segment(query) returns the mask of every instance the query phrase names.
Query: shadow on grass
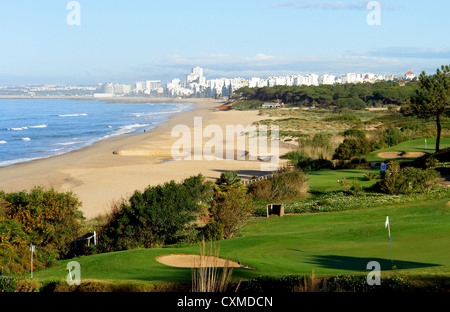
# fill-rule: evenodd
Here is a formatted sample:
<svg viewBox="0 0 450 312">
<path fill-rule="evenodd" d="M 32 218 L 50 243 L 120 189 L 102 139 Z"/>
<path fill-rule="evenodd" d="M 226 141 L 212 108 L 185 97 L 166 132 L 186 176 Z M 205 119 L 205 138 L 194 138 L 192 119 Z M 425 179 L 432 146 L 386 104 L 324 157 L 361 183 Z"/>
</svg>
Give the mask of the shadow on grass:
<svg viewBox="0 0 450 312">
<path fill-rule="evenodd" d="M 372 261 L 377 261 L 380 265 L 382 271 L 387 271 L 392 270 L 392 263 L 390 259 L 377 258 L 373 257 L 355 257 L 332 255 L 312 255 L 311 260 L 306 262 L 316 265 L 318 265 L 323 268 L 336 269 L 353 271 L 368 272 L 367 264 Z M 399 269 L 410 269 L 425 268 L 439 266 L 438 264 L 416 262 L 399 260 L 394 260 L 393 264 Z"/>
</svg>

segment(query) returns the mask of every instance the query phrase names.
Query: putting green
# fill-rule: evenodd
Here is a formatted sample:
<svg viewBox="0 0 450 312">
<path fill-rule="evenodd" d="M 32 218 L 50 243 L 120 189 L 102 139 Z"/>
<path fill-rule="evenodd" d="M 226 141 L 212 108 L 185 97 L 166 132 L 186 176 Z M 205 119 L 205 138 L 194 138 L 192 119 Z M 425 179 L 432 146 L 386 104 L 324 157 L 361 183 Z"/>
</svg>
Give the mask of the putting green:
<svg viewBox="0 0 450 312">
<path fill-rule="evenodd" d="M 428 153 L 430 154 L 435 152 L 436 139 L 431 138 L 424 140 L 426 139 L 421 139 L 406 141 L 394 146 L 380 150 L 374 151 L 365 156 L 368 161 L 385 161 L 389 159 L 397 159 L 397 157 L 392 157 L 388 155 L 385 157 L 380 157 L 380 153 L 396 152 L 411 153 Z M 450 138 L 443 138 L 440 142 L 440 148 L 442 149 L 450 147 Z M 412 154 L 414 155 L 406 159 L 412 159 L 417 157 L 422 154 Z"/>
</svg>

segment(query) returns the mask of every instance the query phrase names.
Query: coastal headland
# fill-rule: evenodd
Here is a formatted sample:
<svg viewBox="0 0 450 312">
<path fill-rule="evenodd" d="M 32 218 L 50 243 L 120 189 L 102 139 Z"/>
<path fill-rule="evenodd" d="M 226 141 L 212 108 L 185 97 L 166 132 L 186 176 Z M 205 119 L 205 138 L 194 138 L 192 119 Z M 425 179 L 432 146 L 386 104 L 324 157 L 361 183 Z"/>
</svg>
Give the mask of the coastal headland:
<svg viewBox="0 0 450 312">
<path fill-rule="evenodd" d="M 0 168 L 0 189 L 6 192 L 14 192 L 31 189 L 37 185 L 47 189 L 52 188 L 60 192 L 72 192 L 77 195 L 82 203 L 81 211 L 88 220 L 108 212 L 114 201 L 129 198 L 135 190 L 142 190 L 151 185 L 156 185 L 171 181 L 180 182 L 193 175 L 203 174 L 207 179 L 217 179 L 223 171 L 236 171 L 243 179 L 266 174 L 267 172 L 261 171 L 261 160 L 185 160 L 173 161 L 171 154 L 171 147 L 178 138 L 172 136 L 172 129 L 178 125 L 194 126 L 194 117 L 202 117 L 203 127 L 214 125 L 222 128 L 224 132 L 227 125 L 241 125 L 245 127 L 266 117 L 259 115 L 259 111 L 219 111 L 219 107 L 224 101 L 209 99 L 163 99 L 141 98 L 102 98 L 97 100 L 106 101 L 135 102 L 187 102 L 195 104 L 192 111 L 172 115 L 166 123 L 144 133 L 116 137 L 101 141 L 82 149 L 61 155 Z M 84 98 L 73 97 L 82 101 Z"/>
</svg>

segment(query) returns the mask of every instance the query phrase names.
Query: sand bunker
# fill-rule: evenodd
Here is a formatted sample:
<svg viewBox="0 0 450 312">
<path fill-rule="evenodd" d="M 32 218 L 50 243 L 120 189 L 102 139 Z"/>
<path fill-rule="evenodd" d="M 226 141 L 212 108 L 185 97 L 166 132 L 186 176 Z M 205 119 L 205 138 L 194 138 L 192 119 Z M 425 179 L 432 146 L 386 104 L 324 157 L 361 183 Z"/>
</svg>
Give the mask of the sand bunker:
<svg viewBox="0 0 450 312">
<path fill-rule="evenodd" d="M 382 158 L 407 158 L 420 157 L 424 155 L 425 155 L 425 153 L 419 152 L 403 152 L 394 151 L 390 152 L 383 152 L 378 154 L 379 157 Z"/>
<path fill-rule="evenodd" d="M 200 266 L 200 256 L 198 255 L 174 254 L 173 255 L 169 255 L 157 257 L 156 260 L 161 263 L 170 266 L 182 268 L 191 268 Z M 206 263 L 208 267 L 224 267 L 228 261 L 227 267 L 243 267 L 238 263 L 231 261 L 219 258 L 213 257 L 204 257 L 204 263 Z"/>
</svg>

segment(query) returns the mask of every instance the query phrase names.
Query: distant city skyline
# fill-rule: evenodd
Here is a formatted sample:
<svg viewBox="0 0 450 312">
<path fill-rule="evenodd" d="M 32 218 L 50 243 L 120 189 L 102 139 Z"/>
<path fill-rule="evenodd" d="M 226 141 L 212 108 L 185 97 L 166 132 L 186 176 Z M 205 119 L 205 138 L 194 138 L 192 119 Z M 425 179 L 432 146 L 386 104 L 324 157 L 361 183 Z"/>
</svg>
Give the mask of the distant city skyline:
<svg viewBox="0 0 450 312">
<path fill-rule="evenodd" d="M 96 98 L 103 98 L 133 96 L 145 96 L 168 97 L 174 98 L 179 97 L 187 98 L 194 97 L 227 98 L 237 90 L 243 87 L 255 88 L 281 86 L 306 86 L 335 85 L 353 83 L 374 83 L 382 81 L 388 81 L 397 83 L 403 87 L 408 81 L 414 81 L 416 74 L 410 71 L 401 75 L 386 74 L 382 75 L 371 73 L 346 73 L 338 75 L 325 74 L 319 75 L 312 73 L 304 76 L 299 74 L 283 76 L 257 77 L 246 79 L 241 77 L 227 78 L 217 78 L 209 79 L 205 77 L 203 68 L 197 66 L 192 68 L 190 72 L 185 74 L 185 79 L 175 78 L 163 84 L 161 80 L 148 80 L 125 84 L 114 82 L 99 82 L 96 86 L 82 85 L 56 85 L 48 84 L 34 85 L 0 86 L 0 95 L 25 96 L 48 96 L 52 95 L 89 96 Z"/>
<path fill-rule="evenodd" d="M 2 0 L 0 4 L 0 31 L 3 47 L 0 51 L 0 85 L 29 84 L 93 84 L 110 81 L 127 84 L 148 80 L 161 80 L 163 84 L 175 78 L 181 78 L 195 66 L 203 67 L 204 75 L 212 78 L 241 78 L 280 76 L 314 73 L 336 75 L 349 72 L 401 75 L 409 71 L 433 73 L 441 65 L 450 63 L 450 43 L 445 40 L 450 24 L 447 16 L 450 11 L 450 2 L 441 0 L 432 2 L 392 0 L 379 1 L 381 17 L 379 25 L 369 25 L 368 19 L 373 10 L 366 7 L 369 1 L 351 0 L 334 1 L 330 0 L 309 1 L 303 0 L 255 0 L 218 2 L 202 0 L 186 1 L 179 0 L 163 1 L 134 0 L 129 2 L 75 0 L 79 5 L 79 25 L 69 25 L 68 20 L 75 9 L 67 5 L 72 1 L 24 1 Z"/>
</svg>

